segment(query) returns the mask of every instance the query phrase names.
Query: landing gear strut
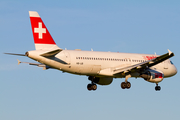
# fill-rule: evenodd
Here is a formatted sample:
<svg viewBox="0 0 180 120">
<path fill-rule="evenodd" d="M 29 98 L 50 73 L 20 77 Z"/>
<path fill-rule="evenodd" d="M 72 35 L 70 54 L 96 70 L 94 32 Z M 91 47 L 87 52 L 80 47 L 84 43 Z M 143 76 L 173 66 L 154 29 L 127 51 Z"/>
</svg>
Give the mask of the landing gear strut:
<svg viewBox="0 0 180 120">
<path fill-rule="evenodd" d="M 160 91 L 161 89 L 160 85 L 159 87 L 157 82 L 156 85 L 155 89 L 156 91 Z"/>
<path fill-rule="evenodd" d="M 129 77 L 130 79 L 131 75 L 129 74 L 130 75 L 126 75 L 125 80 L 126 81 L 121 83 L 121 88 L 123 89 L 127 88 L 128 90 L 131 86 L 131 83 L 127 81 Z"/>
<path fill-rule="evenodd" d="M 97 85 L 94 83 L 95 77 L 91 76 L 89 76 L 88 79 L 92 81 L 92 83 L 87 85 L 87 88 L 90 92 L 91 90 L 95 91 L 97 89 Z"/>
</svg>

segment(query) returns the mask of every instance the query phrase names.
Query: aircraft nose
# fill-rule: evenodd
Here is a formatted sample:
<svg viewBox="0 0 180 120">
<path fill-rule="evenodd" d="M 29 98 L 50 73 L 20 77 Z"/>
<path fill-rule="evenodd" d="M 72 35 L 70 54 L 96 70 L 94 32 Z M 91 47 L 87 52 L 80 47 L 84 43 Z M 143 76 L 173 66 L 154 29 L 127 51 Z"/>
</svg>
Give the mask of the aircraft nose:
<svg viewBox="0 0 180 120">
<path fill-rule="evenodd" d="M 173 65 L 173 70 L 172 71 L 173 75 L 176 75 L 177 73 L 177 67 L 176 69 L 175 65 Z"/>
</svg>

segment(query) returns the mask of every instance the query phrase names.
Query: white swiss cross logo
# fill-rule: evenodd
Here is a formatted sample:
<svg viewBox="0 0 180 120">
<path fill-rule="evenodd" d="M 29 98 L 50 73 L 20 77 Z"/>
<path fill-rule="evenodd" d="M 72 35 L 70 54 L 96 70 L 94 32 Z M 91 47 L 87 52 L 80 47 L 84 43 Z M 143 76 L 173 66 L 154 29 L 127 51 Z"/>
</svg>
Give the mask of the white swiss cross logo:
<svg viewBox="0 0 180 120">
<path fill-rule="evenodd" d="M 39 35 L 39 39 L 42 39 L 43 37 L 43 33 L 46 33 L 46 28 L 42 28 L 42 22 L 38 22 L 38 28 L 34 28 L 34 33 L 38 33 Z"/>
</svg>

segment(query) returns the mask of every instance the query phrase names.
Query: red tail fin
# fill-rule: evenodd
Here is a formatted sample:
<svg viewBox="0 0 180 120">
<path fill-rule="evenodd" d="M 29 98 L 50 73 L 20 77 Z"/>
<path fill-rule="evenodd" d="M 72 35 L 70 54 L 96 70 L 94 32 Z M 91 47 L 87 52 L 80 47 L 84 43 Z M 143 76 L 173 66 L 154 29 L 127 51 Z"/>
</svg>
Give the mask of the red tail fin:
<svg viewBox="0 0 180 120">
<path fill-rule="evenodd" d="M 57 48 L 56 44 L 53 39 L 45 25 L 39 15 L 36 11 L 29 11 L 29 14 L 31 23 L 32 29 L 34 40 L 35 45 L 36 49 L 52 49 L 52 46 L 54 49 L 55 45 Z"/>
</svg>

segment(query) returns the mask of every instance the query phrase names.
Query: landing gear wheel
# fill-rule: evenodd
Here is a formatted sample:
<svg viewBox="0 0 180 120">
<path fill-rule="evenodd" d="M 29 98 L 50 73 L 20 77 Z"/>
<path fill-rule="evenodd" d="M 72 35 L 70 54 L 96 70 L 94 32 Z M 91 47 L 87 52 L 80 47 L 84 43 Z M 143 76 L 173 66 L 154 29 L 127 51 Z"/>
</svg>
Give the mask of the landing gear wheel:
<svg viewBox="0 0 180 120">
<path fill-rule="evenodd" d="M 88 83 L 87 88 L 89 91 L 92 90 L 92 84 L 89 84 Z"/>
<path fill-rule="evenodd" d="M 131 86 L 131 84 L 132 83 L 128 82 L 128 78 L 132 77 L 131 76 L 130 72 L 129 74 L 126 74 L 125 78 L 125 82 L 122 82 L 121 85 L 122 90 L 123 89 L 127 88 L 128 90 Z"/>
<path fill-rule="evenodd" d="M 131 83 L 129 82 L 125 83 L 127 82 L 122 82 L 121 85 L 122 90 L 123 89 L 127 88 L 128 90 L 131 86 Z"/>
<path fill-rule="evenodd" d="M 160 86 L 156 86 L 155 89 L 156 91 L 160 91 L 161 89 L 161 87 Z"/>
<path fill-rule="evenodd" d="M 126 88 L 126 83 L 124 82 L 121 83 L 121 88 L 124 89 Z"/>
<path fill-rule="evenodd" d="M 126 88 L 129 89 L 131 87 L 131 83 L 129 82 L 126 83 Z"/>
<path fill-rule="evenodd" d="M 94 92 L 97 88 L 97 85 L 95 84 L 89 84 L 88 83 L 87 88 L 89 91 L 94 90 Z"/>
<path fill-rule="evenodd" d="M 93 89 L 91 90 L 96 90 L 97 89 L 97 85 L 96 84 L 92 84 L 91 88 Z"/>
</svg>

